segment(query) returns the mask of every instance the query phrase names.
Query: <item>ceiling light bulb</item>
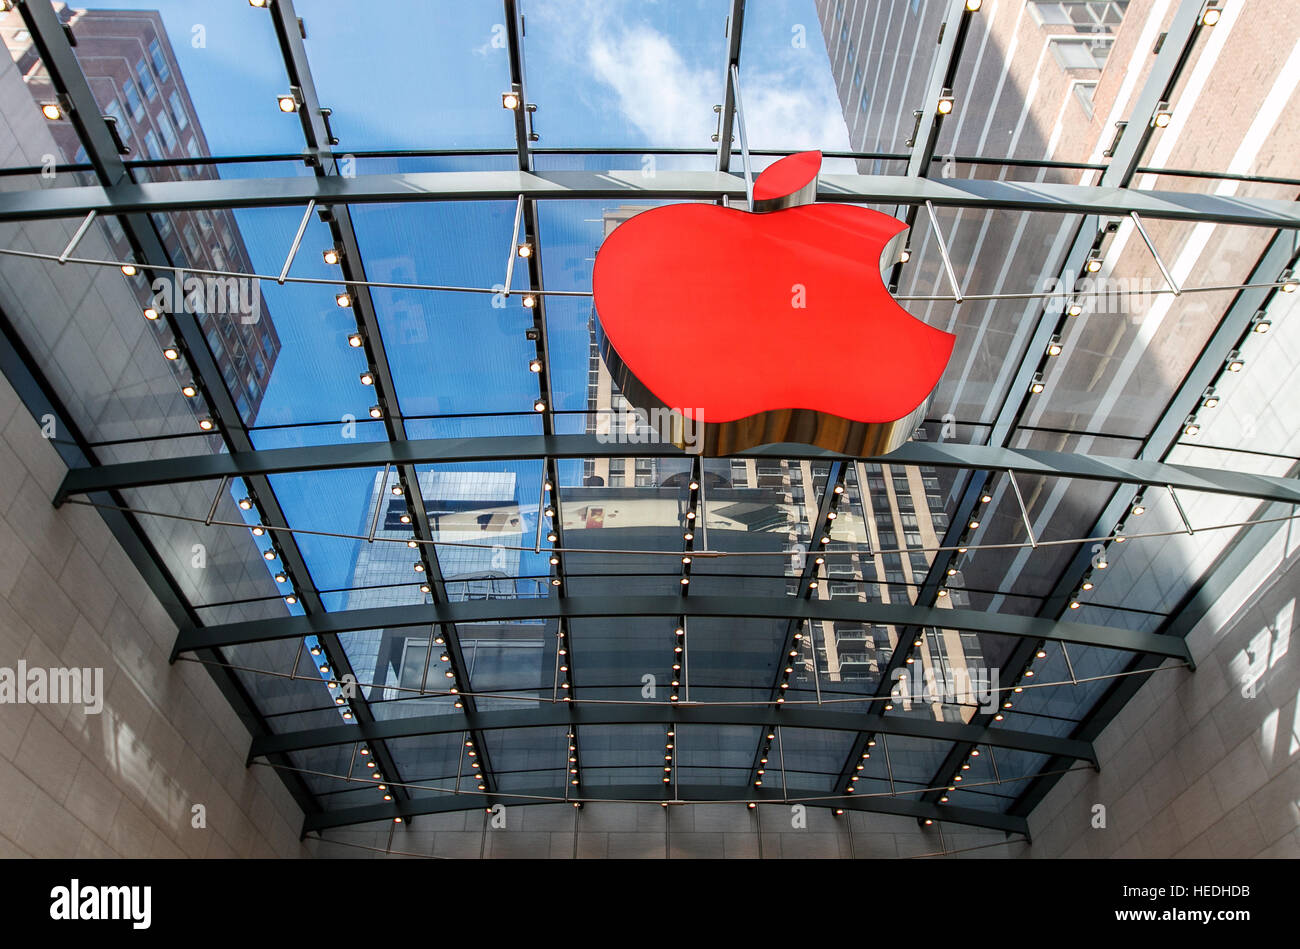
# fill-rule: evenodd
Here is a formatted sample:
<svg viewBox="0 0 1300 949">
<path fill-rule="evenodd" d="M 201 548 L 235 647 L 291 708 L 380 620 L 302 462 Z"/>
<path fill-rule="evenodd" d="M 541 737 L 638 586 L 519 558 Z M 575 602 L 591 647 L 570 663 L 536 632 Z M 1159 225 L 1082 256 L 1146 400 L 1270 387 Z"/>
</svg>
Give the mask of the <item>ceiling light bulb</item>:
<svg viewBox="0 0 1300 949">
<path fill-rule="evenodd" d="M 247 511 L 253 507 L 253 500 L 249 497 L 244 497 L 237 502 L 240 509 Z"/>
<path fill-rule="evenodd" d="M 544 412 L 546 408 L 546 402 L 540 398 L 534 401 L 533 407 L 536 412 Z"/>
<path fill-rule="evenodd" d="M 1068 307 L 1067 312 L 1069 316 L 1077 316 L 1081 314 L 1083 309 L 1081 305 L 1077 303 L 1073 303 Z"/>
<path fill-rule="evenodd" d="M 949 95 L 944 95 L 939 98 L 937 105 L 937 111 L 939 115 L 948 115 L 953 111 L 955 104 L 955 100 L 953 96 Z"/>
<path fill-rule="evenodd" d="M 280 110 L 285 113 L 290 113 L 295 112 L 298 108 L 298 104 L 294 95 L 290 94 L 284 94 L 277 97 L 277 103 Z"/>
<path fill-rule="evenodd" d="M 1166 128 L 1170 123 L 1172 118 L 1172 114 L 1167 107 L 1158 109 L 1155 113 L 1152 121 L 1152 125 L 1157 128 Z"/>
<path fill-rule="evenodd" d="M 366 386 L 370 386 L 374 385 L 374 377 L 372 373 L 368 371 L 360 373 L 359 379 L 362 385 Z"/>
<path fill-rule="evenodd" d="M 905 263 L 909 261 L 911 256 L 910 249 L 904 248 L 900 254 L 899 263 Z"/>
<path fill-rule="evenodd" d="M 355 333 L 349 335 L 347 339 L 349 347 L 354 348 L 358 348 L 362 347 L 364 342 L 363 337 L 359 334 Z"/>
<path fill-rule="evenodd" d="M 178 360 L 180 355 L 179 351 L 174 347 L 168 347 L 163 350 L 163 354 L 166 359 L 170 361 Z"/>
<path fill-rule="evenodd" d="M 1086 271 L 1090 273 L 1096 273 L 1101 269 L 1102 261 L 1100 257 L 1094 256 L 1090 256 L 1087 260 L 1085 266 Z"/>
<path fill-rule="evenodd" d="M 522 305 L 526 308 L 534 308 L 536 304 L 536 297 L 532 294 L 525 294 L 522 299 Z"/>
<path fill-rule="evenodd" d="M 335 298 L 337 306 L 341 308 L 351 308 L 352 302 L 350 295 L 346 292 L 340 292 Z"/>
<path fill-rule="evenodd" d="M 978 12 L 982 5 L 982 0 L 966 0 L 965 6 L 967 11 L 972 12 Z"/>
<path fill-rule="evenodd" d="M 201 430 L 206 431 L 211 431 L 214 427 L 214 423 L 212 419 L 208 417 L 203 417 L 198 420 L 198 424 Z"/>
<path fill-rule="evenodd" d="M 329 265 L 334 265 L 338 264 L 341 258 L 339 251 L 335 248 L 328 248 L 323 251 L 322 256 L 325 263 Z"/>
<path fill-rule="evenodd" d="M 127 263 L 121 266 L 121 272 L 126 276 L 134 276 L 138 272 L 136 267 L 132 264 Z"/>
<path fill-rule="evenodd" d="M 526 259 L 532 256 L 533 250 L 532 243 L 525 242 L 517 245 L 516 251 L 518 256 Z"/>
<path fill-rule="evenodd" d="M 368 413 L 372 419 L 380 419 L 383 415 L 383 410 L 381 406 L 377 405 L 374 405 L 369 408 Z"/>
<path fill-rule="evenodd" d="M 187 383 L 181 387 L 181 391 L 184 396 L 188 398 L 193 398 L 197 396 L 198 392 L 197 387 L 192 383 Z"/>
<path fill-rule="evenodd" d="M 508 110 L 514 110 L 518 109 L 520 102 L 519 95 L 513 92 L 502 93 L 502 107 Z"/>
<path fill-rule="evenodd" d="M 63 116 L 61 106 L 56 102 L 48 102 L 41 105 L 42 114 L 49 120 L 54 121 L 60 120 Z"/>
<path fill-rule="evenodd" d="M 1212 27 L 1220 21 L 1222 11 L 1218 8 L 1214 6 L 1208 6 L 1201 15 L 1201 25 Z"/>
<path fill-rule="evenodd" d="M 273 561 L 277 558 L 274 549 L 269 549 L 263 552 L 264 559 L 268 561 Z"/>
</svg>

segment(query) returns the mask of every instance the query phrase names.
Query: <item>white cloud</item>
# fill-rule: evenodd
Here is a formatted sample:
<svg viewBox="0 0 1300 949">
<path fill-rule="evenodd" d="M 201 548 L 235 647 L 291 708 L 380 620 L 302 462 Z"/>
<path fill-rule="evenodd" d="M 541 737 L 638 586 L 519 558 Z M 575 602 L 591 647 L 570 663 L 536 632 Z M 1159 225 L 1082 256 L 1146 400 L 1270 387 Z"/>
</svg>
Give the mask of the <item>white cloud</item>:
<svg viewBox="0 0 1300 949">
<path fill-rule="evenodd" d="M 713 106 L 723 100 L 725 78 L 721 61 L 707 68 L 687 63 L 669 36 L 647 25 L 626 22 L 635 17 L 635 6 L 612 12 L 610 4 L 591 2 L 562 19 L 548 15 L 549 28 L 563 30 L 571 67 L 611 92 L 621 116 L 652 145 L 666 147 L 712 147 L 711 136 L 718 125 Z M 741 62 L 741 88 L 750 148 L 793 150 L 808 148 L 848 150 L 848 134 L 826 60 L 803 52 L 786 56 L 783 69 Z M 581 96 L 582 75 L 574 75 L 575 92 Z"/>
</svg>

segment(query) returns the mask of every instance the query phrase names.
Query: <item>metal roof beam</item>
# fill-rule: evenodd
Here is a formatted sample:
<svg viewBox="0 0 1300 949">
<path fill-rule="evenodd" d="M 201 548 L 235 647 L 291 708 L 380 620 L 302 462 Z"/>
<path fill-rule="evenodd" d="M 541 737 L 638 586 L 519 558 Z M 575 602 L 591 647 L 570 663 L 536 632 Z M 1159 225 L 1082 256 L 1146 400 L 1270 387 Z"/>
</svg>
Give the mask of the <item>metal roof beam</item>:
<svg viewBox="0 0 1300 949">
<path fill-rule="evenodd" d="M 1188 661 L 1187 647 L 1180 638 L 1133 630 L 1034 617 L 972 610 L 841 600 L 804 600 L 792 597 L 694 596 L 686 600 L 674 595 L 635 595 L 631 596 L 495 599 L 358 609 L 181 629 L 173 651 L 177 654 L 198 649 L 317 635 L 332 635 L 368 629 L 420 626 L 452 622 L 507 622 L 526 619 L 576 619 L 637 616 L 676 617 L 685 612 L 688 617 L 742 617 L 839 621 L 886 625 L 913 625 L 1072 643 L 1163 655 Z"/>
<path fill-rule="evenodd" d="M 72 469 L 66 475 L 55 498 L 56 505 L 73 496 L 108 490 L 238 477 L 246 478 L 293 472 L 401 465 L 539 459 L 620 457 L 687 457 L 687 453 L 670 444 L 638 445 L 618 444 L 591 434 L 459 438 L 339 444 L 264 450 L 233 446 L 230 453 L 160 459 Z M 1022 474 L 1145 485 L 1300 503 L 1300 479 L 1171 464 L 1143 458 L 1135 459 L 968 444 L 909 442 L 888 455 L 867 457 L 860 460 L 893 465 L 917 465 L 1010 471 Z M 828 459 L 843 459 L 817 449 L 794 446 L 771 446 L 735 456 Z"/>
<path fill-rule="evenodd" d="M 199 179 L 11 191 L 0 194 L 0 221 L 84 217 L 91 209 L 100 214 L 157 213 L 179 210 L 299 206 L 313 200 L 320 206 L 427 201 L 540 199 L 603 199 L 630 203 L 662 199 L 702 200 L 745 199 L 744 177 L 715 171 L 660 170 L 651 178 L 638 171 L 532 171 L 425 172 L 382 175 L 225 179 Z M 1135 211 L 1144 218 L 1300 229 L 1300 211 L 1295 202 L 1190 192 L 988 179 L 934 179 L 903 176 L 829 174 L 819 178 L 818 201 L 920 206 L 928 201 L 938 207 L 963 207 L 1125 217 Z"/>
</svg>

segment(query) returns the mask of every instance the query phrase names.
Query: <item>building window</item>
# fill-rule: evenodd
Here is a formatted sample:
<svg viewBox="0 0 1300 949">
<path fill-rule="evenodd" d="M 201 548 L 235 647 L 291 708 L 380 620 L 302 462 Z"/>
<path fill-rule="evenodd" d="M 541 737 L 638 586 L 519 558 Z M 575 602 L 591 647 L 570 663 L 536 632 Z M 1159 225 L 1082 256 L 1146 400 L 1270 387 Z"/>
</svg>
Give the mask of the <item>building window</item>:
<svg viewBox="0 0 1300 949">
<path fill-rule="evenodd" d="M 1093 113 L 1093 102 L 1097 84 L 1096 80 L 1078 80 L 1071 85 L 1075 96 L 1090 117 Z"/>
<path fill-rule="evenodd" d="M 128 76 L 124 81 L 122 87 L 123 96 L 133 121 L 139 122 L 143 120 L 146 113 L 137 87 L 134 81 Z"/>
<path fill-rule="evenodd" d="M 173 126 L 164 110 L 159 110 L 155 117 L 157 125 L 162 134 L 163 141 L 168 152 L 174 149 L 177 143 L 177 137 Z"/>
<path fill-rule="evenodd" d="M 151 101 L 157 97 L 157 87 L 152 74 L 145 62 L 141 61 L 136 64 L 136 71 L 140 81 L 140 86 L 146 96 L 147 100 Z"/>
<path fill-rule="evenodd" d="M 1128 0 L 1056 0 L 1052 2 L 1035 1 L 1030 3 L 1031 12 L 1041 26 L 1070 26 L 1079 32 L 1112 32 L 1121 24 L 1128 5 Z"/>
<path fill-rule="evenodd" d="M 155 39 L 151 41 L 149 48 L 149 54 L 153 69 L 159 81 L 163 82 L 167 81 L 170 75 L 169 68 L 158 41 L 159 40 Z"/>
<path fill-rule="evenodd" d="M 1069 37 L 1060 38 L 1051 37 L 1050 44 L 1052 51 L 1061 67 L 1067 69 L 1103 69 L 1114 40 L 1098 37 L 1088 39 Z"/>
<path fill-rule="evenodd" d="M 187 127 L 189 120 L 178 92 L 174 90 L 170 93 L 168 101 L 174 123 L 179 130 L 183 130 Z"/>
<path fill-rule="evenodd" d="M 156 134 L 152 130 L 146 131 L 145 138 L 144 138 L 147 156 L 152 159 L 158 159 L 163 157 L 159 142 Z"/>
</svg>

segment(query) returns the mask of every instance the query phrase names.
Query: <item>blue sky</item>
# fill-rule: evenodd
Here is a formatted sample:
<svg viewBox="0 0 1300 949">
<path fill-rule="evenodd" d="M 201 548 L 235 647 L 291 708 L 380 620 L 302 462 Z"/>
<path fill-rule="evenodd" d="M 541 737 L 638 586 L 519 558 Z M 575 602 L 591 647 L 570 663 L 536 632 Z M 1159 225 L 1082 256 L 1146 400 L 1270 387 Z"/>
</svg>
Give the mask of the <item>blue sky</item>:
<svg viewBox="0 0 1300 949">
<path fill-rule="evenodd" d="M 714 103 L 722 102 L 727 0 L 524 0 L 526 77 L 542 147 L 713 147 Z M 501 44 L 501 4 L 483 1 L 395 0 L 359 5 L 351 0 L 297 0 L 315 81 L 342 149 L 512 147 L 514 130 L 499 98 L 508 85 L 506 51 Z M 496 310 L 484 295 L 377 291 L 376 300 L 404 414 L 519 411 L 519 420 L 414 423 L 413 438 L 539 431 L 530 411 L 537 380 L 526 368 L 531 348 L 523 336 L 529 317 L 514 303 Z M 268 12 L 237 1 L 198 5 L 191 0 L 107 1 L 97 8 L 159 9 L 213 155 L 300 151 L 303 146 L 298 118 L 278 112 L 274 98 L 289 87 Z M 746 13 L 741 79 L 750 145 L 755 148 L 849 147 L 812 0 L 761 0 Z M 370 279 L 490 286 L 503 280 L 514 207 L 510 202 L 358 207 L 354 219 Z M 334 306 L 332 287 L 262 286 L 283 346 L 257 424 L 295 424 L 357 415 L 360 439 L 384 437 L 378 425 L 364 423 L 371 393 L 357 382 L 363 357 L 344 343 L 352 315 Z M 276 482 L 281 504 L 296 527 L 356 532 L 365 512 L 372 471 L 299 474 Z M 589 289 L 591 260 L 602 231 L 598 201 L 542 206 L 541 241 L 548 289 Z M 548 315 L 556 406 L 576 410 L 585 407 L 588 300 L 550 305 Z M 262 209 L 236 213 L 257 272 L 278 272 L 301 216 L 301 209 Z M 318 587 L 347 585 L 353 556 L 351 544 L 304 539 L 303 546 Z M 293 276 L 333 277 L 319 255 L 329 232 L 314 219 L 292 271 Z M 337 425 L 305 432 L 259 433 L 261 447 L 339 439 Z M 641 167 L 639 155 L 555 161 L 549 167 Z M 519 503 L 526 510 L 536 508 L 536 470 L 520 465 Z M 422 169 L 504 167 L 499 159 L 419 163 Z M 249 165 L 225 174 L 267 173 Z M 544 572 L 545 561 L 523 567 Z M 397 165 L 379 163 L 359 173 Z"/>
</svg>

